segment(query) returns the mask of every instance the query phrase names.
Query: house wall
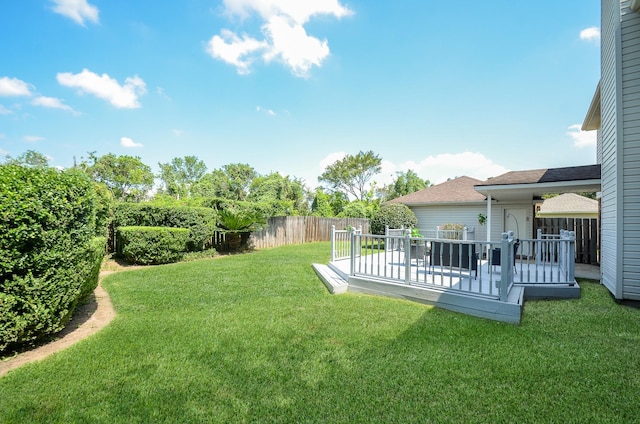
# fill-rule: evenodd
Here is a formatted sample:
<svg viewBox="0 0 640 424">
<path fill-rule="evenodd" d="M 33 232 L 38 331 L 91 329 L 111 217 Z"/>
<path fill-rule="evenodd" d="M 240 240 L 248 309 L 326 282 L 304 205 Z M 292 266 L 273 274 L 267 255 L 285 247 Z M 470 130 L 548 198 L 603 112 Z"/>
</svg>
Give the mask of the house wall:
<svg viewBox="0 0 640 424">
<path fill-rule="evenodd" d="M 640 299 L 640 13 L 628 10 L 629 2 L 623 2 L 622 7 L 621 27 L 622 65 L 622 145 L 617 147 L 621 150 L 622 166 L 622 185 L 621 189 L 622 205 L 622 225 L 619 229 L 622 240 L 622 272 L 623 278 L 622 297 L 626 299 Z"/>
<path fill-rule="evenodd" d="M 478 222 L 478 214 L 487 212 L 486 203 L 469 205 L 443 205 L 409 206 L 418 219 L 418 227 L 426 237 L 438 226 L 449 223 L 463 224 L 469 228 L 475 227 L 473 238 L 479 241 L 487 241 L 487 230 L 486 225 L 481 226 Z M 528 202 L 503 204 L 493 204 L 491 214 L 491 241 L 497 242 L 501 240 L 501 235 L 504 230 L 506 210 L 524 210 L 524 222 L 519 223 L 521 238 L 526 239 L 534 238 L 533 231 L 533 204 Z"/>
<path fill-rule="evenodd" d="M 470 238 L 483 241 L 486 240 L 486 226 L 481 226 L 478 222 L 478 213 L 486 214 L 486 207 L 483 203 L 482 205 L 446 205 L 424 206 L 409 206 L 416 216 L 418 220 L 418 227 L 425 237 L 431 236 L 432 232 L 439 226 L 450 223 L 455 224 L 461 224 L 470 229 L 475 227 L 475 232 Z"/>
<path fill-rule="evenodd" d="M 601 20 L 601 125 L 598 131 L 598 159 L 601 165 L 601 188 L 602 192 L 601 213 L 601 226 L 602 230 L 601 249 L 601 281 L 617 298 L 621 298 L 622 294 L 621 286 L 617 285 L 618 273 L 618 254 L 619 248 L 618 213 L 621 209 L 618 204 L 619 199 L 617 182 L 619 181 L 617 138 L 618 123 L 617 114 L 619 100 L 618 91 L 618 47 L 619 38 L 617 34 L 620 20 L 620 0 L 602 0 Z"/>
</svg>

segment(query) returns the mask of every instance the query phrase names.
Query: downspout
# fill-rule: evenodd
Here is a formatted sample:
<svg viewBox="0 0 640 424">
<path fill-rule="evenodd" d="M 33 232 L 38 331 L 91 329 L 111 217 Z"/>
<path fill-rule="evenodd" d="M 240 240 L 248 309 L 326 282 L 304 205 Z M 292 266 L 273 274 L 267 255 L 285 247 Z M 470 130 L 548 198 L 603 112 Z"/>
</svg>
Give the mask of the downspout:
<svg viewBox="0 0 640 424">
<path fill-rule="evenodd" d="M 630 9 L 635 12 L 636 12 L 640 11 L 640 0 L 632 0 L 630 4 Z"/>
</svg>

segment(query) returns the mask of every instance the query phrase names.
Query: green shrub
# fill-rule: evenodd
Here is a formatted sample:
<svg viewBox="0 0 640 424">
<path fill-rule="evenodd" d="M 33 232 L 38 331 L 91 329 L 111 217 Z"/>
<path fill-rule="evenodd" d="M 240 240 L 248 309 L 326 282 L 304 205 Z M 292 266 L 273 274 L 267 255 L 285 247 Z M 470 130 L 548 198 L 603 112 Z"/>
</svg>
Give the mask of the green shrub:
<svg viewBox="0 0 640 424">
<path fill-rule="evenodd" d="M 87 249 L 85 257 L 85 264 L 80 271 L 84 272 L 85 275 L 79 296 L 79 300 L 85 298 L 91 294 L 96 288 L 98 284 L 101 265 L 106 252 L 106 237 L 95 237 L 92 240 Z"/>
<path fill-rule="evenodd" d="M 372 234 L 384 234 L 386 225 L 390 228 L 412 228 L 417 226 L 418 221 L 414 213 L 406 205 L 394 203 L 386 203 L 388 204 L 383 204 L 375 215 L 371 220 L 370 227 Z"/>
<path fill-rule="evenodd" d="M 153 264 L 165 264 L 179 261 L 182 258 L 189 240 L 190 229 L 179 228 L 159 227 L 146 227 L 136 226 L 134 227 L 119 227 L 117 231 L 119 253 L 130 263 L 146 265 Z"/>
<path fill-rule="evenodd" d="M 29 342 L 61 330 L 70 318 L 85 283 L 87 259 L 87 250 L 95 233 L 95 201 L 93 185 L 88 176 L 78 170 L 59 171 L 53 168 L 30 168 L 13 165 L 1 165 L 0 170 L 0 352 L 11 345 Z"/>
<path fill-rule="evenodd" d="M 169 206 L 160 206 L 148 204 L 118 203 L 115 207 L 113 225 L 117 230 L 119 227 L 132 226 L 162 227 L 185 228 L 190 230 L 186 251 L 199 251 L 208 248 L 211 239 L 216 226 L 216 214 L 214 210 L 205 207 Z"/>
</svg>

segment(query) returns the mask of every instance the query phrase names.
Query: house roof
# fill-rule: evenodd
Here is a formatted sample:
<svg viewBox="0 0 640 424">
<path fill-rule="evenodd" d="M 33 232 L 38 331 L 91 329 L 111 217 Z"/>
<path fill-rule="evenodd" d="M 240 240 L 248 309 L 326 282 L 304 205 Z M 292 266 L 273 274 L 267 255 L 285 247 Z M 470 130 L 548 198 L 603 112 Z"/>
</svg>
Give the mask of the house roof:
<svg viewBox="0 0 640 424">
<path fill-rule="evenodd" d="M 592 217 L 597 218 L 599 206 L 597 200 L 592 199 L 573 193 L 564 193 L 564 194 L 546 199 L 541 205 L 539 210 L 536 216 L 543 217 Z"/>
<path fill-rule="evenodd" d="M 482 183 L 482 181 L 466 176 L 461 176 L 407 195 L 389 201 L 389 203 L 401 203 L 410 206 L 415 206 L 431 204 L 470 203 L 482 203 L 486 201 L 486 196 L 473 189 L 475 185 Z"/>
<path fill-rule="evenodd" d="M 601 182 L 600 178 L 601 174 L 600 165 L 587 165 L 583 166 L 556 168 L 549 168 L 521 171 L 512 171 L 490 179 L 475 186 L 476 190 L 483 194 L 488 195 L 500 200 L 533 198 L 547 193 L 580 192 L 600 191 Z"/>
</svg>

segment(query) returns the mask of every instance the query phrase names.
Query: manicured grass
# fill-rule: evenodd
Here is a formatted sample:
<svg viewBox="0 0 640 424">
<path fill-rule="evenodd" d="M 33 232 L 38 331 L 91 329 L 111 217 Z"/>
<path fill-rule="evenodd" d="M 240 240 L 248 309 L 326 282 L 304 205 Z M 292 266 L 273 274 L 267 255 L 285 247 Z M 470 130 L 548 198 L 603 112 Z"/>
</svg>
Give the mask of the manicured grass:
<svg viewBox="0 0 640 424">
<path fill-rule="evenodd" d="M 580 422 L 632 422 L 640 417 L 640 310 L 616 304 L 601 285 L 584 281 L 581 300 L 527 301 L 521 326 L 488 321 L 401 300 L 351 294 L 331 296 L 314 274 L 310 263 L 328 261 L 328 243 L 265 250 L 249 254 L 163 266 L 114 274 L 104 281 L 119 315 L 106 329 L 45 361 L 12 371 L 0 380 L 0 422 L 84 423 L 297 422 L 376 422 L 385 423 L 434 422 Z"/>
</svg>

